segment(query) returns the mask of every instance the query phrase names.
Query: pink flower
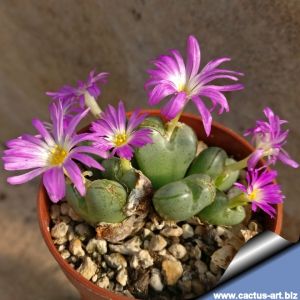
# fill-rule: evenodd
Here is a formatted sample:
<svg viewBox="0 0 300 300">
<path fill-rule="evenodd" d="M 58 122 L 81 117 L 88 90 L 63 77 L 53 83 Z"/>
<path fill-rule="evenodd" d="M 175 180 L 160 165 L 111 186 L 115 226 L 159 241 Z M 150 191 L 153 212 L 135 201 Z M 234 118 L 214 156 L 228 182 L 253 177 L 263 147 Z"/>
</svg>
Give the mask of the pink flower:
<svg viewBox="0 0 300 300">
<path fill-rule="evenodd" d="M 103 151 L 107 151 L 112 149 L 112 155 L 117 155 L 122 158 L 130 160 L 133 156 L 134 148 L 138 148 L 152 142 L 150 135 L 152 130 L 144 128 L 142 129 L 136 129 L 145 118 L 147 114 L 139 114 L 138 109 L 132 114 L 127 124 L 125 109 L 123 102 L 120 101 L 117 109 L 110 105 L 101 115 L 100 119 L 92 123 L 91 129 L 95 136 L 94 146 Z"/>
<path fill-rule="evenodd" d="M 236 183 L 235 186 L 242 191 L 245 195 L 248 201 L 252 203 L 252 210 L 255 211 L 260 208 L 273 217 L 276 212 L 272 205 L 275 204 L 282 203 L 284 198 L 280 189 L 279 185 L 273 182 L 277 176 L 277 172 L 272 170 L 270 171 L 264 168 L 263 170 L 254 169 L 247 172 L 246 181 L 247 179 L 247 187 L 239 183 Z"/>
<path fill-rule="evenodd" d="M 266 107 L 263 112 L 268 119 L 268 122 L 260 120 L 256 121 L 256 126 L 247 130 L 244 135 L 246 136 L 251 135 L 253 136 L 253 141 L 256 147 L 256 151 L 252 154 L 248 162 L 248 168 L 254 168 L 259 160 L 264 157 L 267 157 L 269 163 L 275 164 L 278 158 L 280 160 L 285 164 L 295 168 L 299 168 L 299 164 L 290 158 L 289 154 L 282 148 L 284 144 L 286 144 L 289 130 L 283 131 L 280 126 L 288 122 L 280 119 L 277 115 L 276 116 L 270 108 Z"/>
<path fill-rule="evenodd" d="M 13 176 L 8 178 L 8 183 L 13 184 L 22 184 L 42 174 L 43 174 L 43 182 L 50 198 L 53 202 L 57 202 L 65 196 L 65 174 L 72 181 L 80 194 L 84 195 L 86 190 L 83 177 L 79 168 L 75 161 L 77 161 L 87 166 L 103 170 L 103 167 L 87 153 L 94 154 L 105 157 L 106 153 L 100 151 L 91 146 L 80 146 L 80 142 L 90 141 L 94 139 L 90 133 L 75 134 L 76 127 L 83 117 L 88 113 L 89 109 L 87 109 L 81 113 L 73 117 L 66 129 L 63 125 L 64 117 L 62 103 L 59 101 L 52 104 L 50 108 L 51 118 L 52 122 L 50 130 L 45 127 L 44 123 L 37 119 L 33 120 L 33 124 L 39 133 L 37 136 L 26 134 L 20 137 L 7 142 L 8 149 L 4 151 L 3 161 L 5 170 L 16 171 L 27 170 L 28 172 L 21 175 Z"/>
<path fill-rule="evenodd" d="M 207 84 L 217 79 L 229 79 L 234 81 L 238 80 L 237 76 L 243 75 L 242 73 L 218 68 L 218 66 L 224 62 L 231 60 L 226 57 L 217 59 L 210 62 L 199 72 L 201 58 L 199 44 L 194 36 L 189 36 L 187 43 L 187 60 L 185 65 L 183 58 L 178 50 L 170 50 L 171 55 L 162 55 L 153 61 L 155 68 L 147 71 L 151 76 L 144 86 L 148 90 L 149 102 L 150 105 L 155 105 L 161 102 L 164 98 L 169 97 L 167 104 L 162 108 L 161 112 L 166 118 L 170 120 L 176 117 L 184 108 L 190 100 L 195 104 L 203 120 L 204 127 L 207 135 L 210 134 L 212 119 L 211 113 L 219 104 L 219 115 L 225 111 L 229 112 L 229 106 L 223 92 L 234 91 L 244 89 L 242 84 L 225 85 L 221 86 Z M 206 108 L 203 97 L 210 99 L 212 102 L 212 108 Z"/>
</svg>

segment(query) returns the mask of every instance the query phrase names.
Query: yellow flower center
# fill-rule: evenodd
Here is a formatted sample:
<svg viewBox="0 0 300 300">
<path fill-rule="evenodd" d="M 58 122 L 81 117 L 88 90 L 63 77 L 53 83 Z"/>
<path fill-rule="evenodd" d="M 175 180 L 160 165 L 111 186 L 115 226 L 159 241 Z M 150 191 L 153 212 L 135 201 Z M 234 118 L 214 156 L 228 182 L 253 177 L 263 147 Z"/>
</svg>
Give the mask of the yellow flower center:
<svg viewBox="0 0 300 300">
<path fill-rule="evenodd" d="M 125 133 L 121 133 L 123 134 L 119 134 L 115 135 L 114 140 L 114 144 L 118 147 L 124 145 L 127 141 L 127 137 Z"/>
<path fill-rule="evenodd" d="M 259 190 L 258 189 L 254 189 L 249 195 L 248 193 L 248 199 L 251 201 L 258 201 Z"/>
<path fill-rule="evenodd" d="M 53 165 L 61 165 L 64 161 L 68 154 L 68 152 L 63 148 L 57 145 L 55 147 L 51 149 L 50 164 Z"/>
</svg>

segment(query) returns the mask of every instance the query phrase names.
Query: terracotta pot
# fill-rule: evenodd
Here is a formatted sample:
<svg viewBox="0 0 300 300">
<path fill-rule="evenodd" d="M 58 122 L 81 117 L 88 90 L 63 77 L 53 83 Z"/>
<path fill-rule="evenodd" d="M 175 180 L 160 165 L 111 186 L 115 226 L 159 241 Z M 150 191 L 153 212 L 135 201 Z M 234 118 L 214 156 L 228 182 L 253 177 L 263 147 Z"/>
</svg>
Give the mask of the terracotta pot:
<svg viewBox="0 0 300 300">
<path fill-rule="evenodd" d="M 37 207 L 38 205 L 38 216 L 40 228 L 44 239 L 50 251 L 70 281 L 78 290 L 82 297 L 82 300 L 108 300 L 112 299 L 119 300 L 129 300 L 130 298 L 116 294 L 112 292 L 97 286 L 80 275 L 77 271 L 70 267 L 68 263 L 63 259 L 53 243 L 49 230 L 50 219 L 49 212 L 49 200 L 46 192 L 42 184 L 39 189 Z M 211 133 L 209 137 L 205 135 L 201 119 L 199 117 L 189 114 L 183 114 L 180 120 L 193 128 L 197 134 L 199 139 L 211 146 L 218 146 L 224 149 L 229 155 L 233 155 L 235 159 L 242 159 L 249 155 L 254 149 L 246 140 L 231 130 L 217 123 L 213 123 Z M 277 216 L 273 219 L 269 218 L 267 214 L 263 214 L 259 215 L 261 221 L 265 229 L 280 234 L 282 225 L 283 208 L 282 203 L 276 206 Z M 159 115 L 159 111 L 155 110 L 145 110 L 151 115 Z"/>
</svg>

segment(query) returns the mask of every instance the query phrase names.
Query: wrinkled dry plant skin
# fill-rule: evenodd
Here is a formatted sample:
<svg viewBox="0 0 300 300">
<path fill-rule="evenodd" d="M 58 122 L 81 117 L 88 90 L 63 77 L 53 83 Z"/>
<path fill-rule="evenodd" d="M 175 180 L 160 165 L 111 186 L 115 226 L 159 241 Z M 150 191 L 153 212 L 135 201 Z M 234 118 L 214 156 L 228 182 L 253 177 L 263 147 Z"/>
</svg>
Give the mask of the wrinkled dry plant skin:
<svg viewBox="0 0 300 300">
<path fill-rule="evenodd" d="M 128 202 L 124 208 L 124 212 L 128 217 L 123 222 L 111 224 L 112 223 L 99 223 L 96 228 L 97 238 L 106 240 L 114 243 L 119 242 L 123 240 L 129 236 L 133 235 L 141 229 L 144 225 L 145 221 L 144 221 L 149 211 L 151 198 L 153 191 L 151 183 L 149 179 L 143 175 L 140 171 L 136 171 L 138 175 L 138 179 L 135 188 L 131 192 L 128 197 Z"/>
</svg>

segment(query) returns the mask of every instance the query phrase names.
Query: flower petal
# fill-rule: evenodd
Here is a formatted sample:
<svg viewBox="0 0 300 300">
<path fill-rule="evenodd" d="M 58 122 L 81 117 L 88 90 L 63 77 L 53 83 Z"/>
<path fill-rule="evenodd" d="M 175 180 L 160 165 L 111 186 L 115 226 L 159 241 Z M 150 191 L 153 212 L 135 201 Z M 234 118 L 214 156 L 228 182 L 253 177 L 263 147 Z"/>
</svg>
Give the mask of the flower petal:
<svg viewBox="0 0 300 300">
<path fill-rule="evenodd" d="M 48 193 L 49 197 L 52 202 L 56 203 L 60 200 L 65 196 L 65 180 L 63 171 L 61 167 L 53 167 L 45 172 L 43 176 L 43 183 Z"/>
<path fill-rule="evenodd" d="M 77 160 L 89 167 L 96 168 L 100 170 L 104 171 L 104 169 L 101 164 L 91 157 L 87 155 L 79 153 L 74 153 L 69 156 L 69 158 Z"/>
<path fill-rule="evenodd" d="M 48 168 L 40 168 L 36 169 L 24 174 L 10 177 L 7 178 L 7 181 L 8 183 L 13 185 L 22 184 L 29 181 L 34 178 L 38 176 L 44 172 Z"/>
<path fill-rule="evenodd" d="M 212 121 L 212 117 L 210 112 L 206 107 L 203 102 L 199 97 L 193 97 L 192 101 L 193 101 L 197 108 L 202 118 L 202 120 L 207 137 L 208 136 L 210 135 Z"/>
<path fill-rule="evenodd" d="M 187 98 L 186 93 L 182 92 L 179 93 L 171 99 L 168 102 L 162 109 L 161 112 L 168 120 L 170 120 L 174 118 L 183 110 L 186 103 Z"/>
<path fill-rule="evenodd" d="M 197 39 L 194 36 L 190 35 L 187 42 L 187 59 L 186 68 L 187 78 L 189 78 L 194 77 L 197 73 L 199 69 L 200 65 L 201 56 L 200 49 Z"/>
<path fill-rule="evenodd" d="M 70 159 L 68 159 L 64 164 L 64 166 L 63 166 L 66 171 L 67 174 L 70 179 L 74 184 L 81 196 L 84 196 L 86 192 L 85 184 L 84 183 L 82 174 L 80 168 Z"/>
</svg>

